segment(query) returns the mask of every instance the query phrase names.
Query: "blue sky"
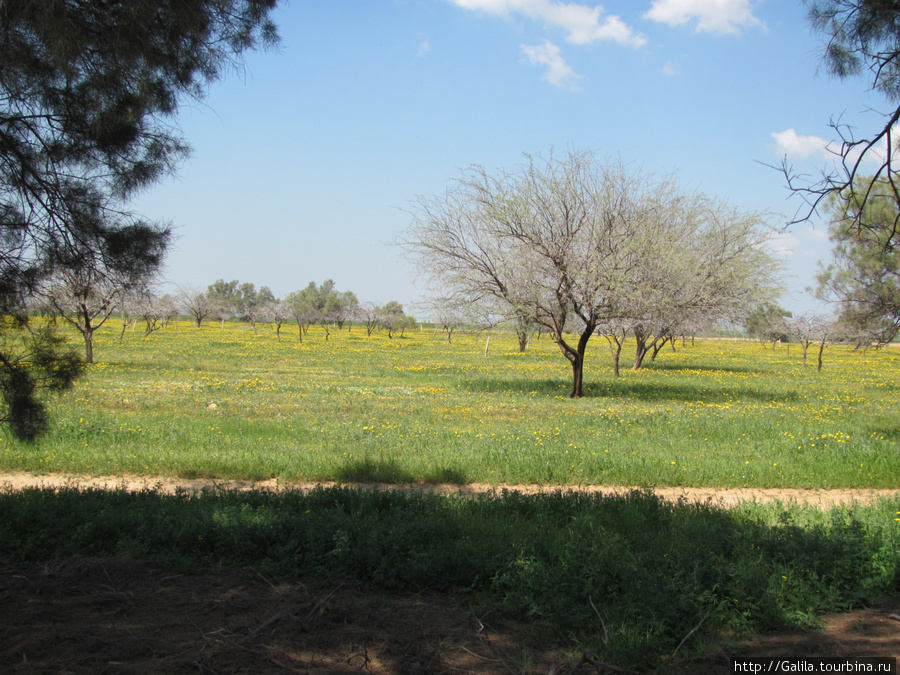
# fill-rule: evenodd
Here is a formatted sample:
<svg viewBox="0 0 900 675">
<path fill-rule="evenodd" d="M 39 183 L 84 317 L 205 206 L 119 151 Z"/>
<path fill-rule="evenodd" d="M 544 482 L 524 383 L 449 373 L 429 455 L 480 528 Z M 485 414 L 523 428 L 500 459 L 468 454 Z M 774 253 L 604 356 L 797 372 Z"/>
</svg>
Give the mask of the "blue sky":
<svg viewBox="0 0 900 675">
<path fill-rule="evenodd" d="M 174 223 L 177 235 L 164 272 L 168 283 L 202 289 L 220 277 L 270 286 L 278 297 L 328 278 L 363 301 L 415 303 L 428 292 L 392 243 L 406 228 L 413 199 L 442 192 L 461 169 L 475 163 L 490 169 L 515 167 L 526 153 L 545 155 L 591 149 L 599 158 L 618 158 L 648 173 L 676 173 L 684 188 L 711 194 L 742 209 L 770 211 L 775 226 L 790 221 L 801 202 L 790 196 L 781 175 L 765 164 L 778 164 L 785 155 L 797 170 L 815 173 L 829 161 L 824 145 L 836 138 L 828 123 L 839 117 L 862 133 L 877 127 L 887 106 L 863 80 L 837 81 L 820 70 L 821 37 L 811 32 L 803 3 L 790 0 L 610 0 L 604 2 L 541 0 L 291 0 L 274 14 L 283 41 L 278 51 L 250 54 L 243 69 L 212 85 L 204 103 L 186 102 L 177 121 L 195 152 L 176 177 L 162 182 L 134 202 L 136 212 Z M 781 303 L 798 314 L 815 307 L 802 290 L 813 283 L 817 262 L 828 257 L 827 228 L 821 220 L 789 227 L 774 242 L 787 264 L 790 292 Z"/>
</svg>

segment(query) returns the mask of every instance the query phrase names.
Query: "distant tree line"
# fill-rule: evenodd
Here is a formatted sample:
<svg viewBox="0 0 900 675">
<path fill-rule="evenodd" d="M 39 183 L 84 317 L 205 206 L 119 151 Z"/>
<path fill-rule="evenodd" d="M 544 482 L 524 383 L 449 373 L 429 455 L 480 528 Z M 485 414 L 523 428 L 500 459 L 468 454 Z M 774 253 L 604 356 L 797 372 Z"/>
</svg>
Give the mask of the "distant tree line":
<svg viewBox="0 0 900 675">
<path fill-rule="evenodd" d="M 304 288 L 287 294 L 283 299 L 278 299 L 267 285 L 257 289 L 254 284 L 218 279 L 204 291 L 186 288 L 180 290 L 176 299 L 177 306 L 200 328 L 205 320 L 216 319 L 223 328 L 228 319 L 238 318 L 248 323 L 256 330 L 257 323 L 265 323 L 275 325 L 277 338 L 281 340 L 281 329 L 286 322 L 296 324 L 300 341 L 313 325 L 318 325 L 325 331 L 326 341 L 333 330 L 351 330 L 354 322 L 363 325 L 369 337 L 377 330 L 385 330 L 391 338 L 417 326 L 416 319 L 407 315 L 399 302 L 391 301 L 382 306 L 371 303 L 361 303 L 352 291 L 340 291 L 330 278 L 319 285 L 312 281 Z"/>
</svg>

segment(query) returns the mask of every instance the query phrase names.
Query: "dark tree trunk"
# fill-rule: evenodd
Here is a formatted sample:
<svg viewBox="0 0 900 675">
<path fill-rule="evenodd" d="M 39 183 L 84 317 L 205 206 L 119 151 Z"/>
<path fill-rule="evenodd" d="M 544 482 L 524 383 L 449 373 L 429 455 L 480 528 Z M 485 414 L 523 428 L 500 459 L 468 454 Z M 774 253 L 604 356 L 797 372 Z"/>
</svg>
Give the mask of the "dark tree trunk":
<svg viewBox="0 0 900 675">
<path fill-rule="evenodd" d="M 527 350 L 528 342 L 529 335 L 526 331 L 518 331 L 517 334 L 518 340 L 518 344 L 519 352 L 523 353 Z"/>
<path fill-rule="evenodd" d="M 658 354 L 669 339 L 670 338 L 663 338 L 662 342 L 658 342 L 655 338 L 652 342 L 650 348 L 651 358 L 651 362 L 655 362 L 655 360 Z M 673 351 L 674 349 L 674 340 L 673 342 Z"/>
<path fill-rule="evenodd" d="M 555 339 L 563 354 L 570 362 L 572 366 L 573 376 L 573 386 L 570 394 L 570 398 L 579 398 L 583 396 L 583 370 L 584 358 L 587 344 L 596 326 L 593 324 L 589 324 L 581 335 L 577 345 L 574 349 L 569 345 L 565 341 L 560 334 L 555 335 Z"/>
<path fill-rule="evenodd" d="M 819 346 L 818 355 L 817 372 L 821 372 L 823 365 L 823 353 L 825 345 L 826 339 L 825 341 L 824 337 Z"/>
<path fill-rule="evenodd" d="M 647 340 L 645 334 L 635 331 L 636 345 L 636 352 L 634 364 L 632 369 L 635 371 L 639 370 L 647 353 Z"/>
<path fill-rule="evenodd" d="M 613 352 L 613 370 L 615 378 L 620 376 L 620 358 L 622 346 L 622 343 L 618 341 L 615 342 L 616 347 L 612 350 Z"/>
<path fill-rule="evenodd" d="M 85 343 L 85 362 L 91 365 L 94 361 L 93 348 L 93 329 L 88 329 L 83 331 L 82 332 Z"/>
</svg>

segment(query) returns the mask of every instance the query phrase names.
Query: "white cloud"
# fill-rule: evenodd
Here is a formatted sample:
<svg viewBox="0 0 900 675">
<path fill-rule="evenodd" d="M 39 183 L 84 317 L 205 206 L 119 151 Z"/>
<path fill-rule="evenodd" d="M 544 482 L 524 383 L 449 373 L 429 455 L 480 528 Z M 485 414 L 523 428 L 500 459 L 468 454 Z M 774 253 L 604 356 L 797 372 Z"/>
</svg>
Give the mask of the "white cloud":
<svg viewBox="0 0 900 675">
<path fill-rule="evenodd" d="M 835 154 L 831 151 L 833 143 L 817 136 L 801 136 L 793 128 L 780 132 L 775 132 L 771 134 L 775 140 L 778 154 L 800 159 L 804 159 L 815 156 L 826 158 L 833 158 Z"/>
<path fill-rule="evenodd" d="M 805 136 L 797 134 L 793 128 L 780 132 L 771 133 L 776 142 L 776 149 L 779 155 L 784 155 L 794 159 L 820 158 L 839 162 L 843 142 L 829 141 L 817 136 Z M 883 163 L 886 158 L 886 143 L 884 141 L 868 150 L 862 164 Z M 861 145 L 850 149 L 847 155 L 847 162 L 852 164 L 858 160 L 865 147 Z"/>
<path fill-rule="evenodd" d="M 547 70 L 542 78 L 556 86 L 574 91 L 578 90 L 578 82 L 580 78 L 571 68 L 561 55 L 559 47 L 548 40 L 541 44 L 532 46 L 522 45 L 521 49 L 531 64 L 546 66 Z"/>
<path fill-rule="evenodd" d="M 750 6 L 750 0 L 654 0 L 651 7 L 643 17 L 654 21 L 671 25 L 683 25 L 692 20 L 696 20 L 696 32 L 737 33 L 741 27 L 765 26 L 762 22 L 753 15 Z"/>
<path fill-rule="evenodd" d="M 506 17 L 514 13 L 519 13 L 531 19 L 542 21 L 547 24 L 568 31 L 567 41 L 577 44 L 585 44 L 599 40 L 613 40 L 623 45 L 637 47 L 646 44 L 646 38 L 636 33 L 616 15 L 601 17 L 603 10 L 601 5 L 590 6 L 582 4 L 559 2 L 555 0 L 447 0 L 460 7 L 469 10 L 478 10 Z"/>
<path fill-rule="evenodd" d="M 663 68 L 663 74 L 669 76 L 673 76 L 677 74 L 678 70 L 676 66 L 671 62 L 667 62 Z"/>
<path fill-rule="evenodd" d="M 419 45 L 417 53 L 417 57 L 421 58 L 428 54 L 430 50 L 430 42 L 426 39 L 422 39 Z"/>
</svg>

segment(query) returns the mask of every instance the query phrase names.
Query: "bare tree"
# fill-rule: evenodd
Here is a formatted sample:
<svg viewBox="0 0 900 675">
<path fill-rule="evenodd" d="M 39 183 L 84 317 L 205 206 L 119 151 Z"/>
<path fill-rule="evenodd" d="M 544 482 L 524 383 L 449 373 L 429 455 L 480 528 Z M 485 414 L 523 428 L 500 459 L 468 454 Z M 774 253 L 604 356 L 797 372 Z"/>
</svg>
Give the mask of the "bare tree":
<svg viewBox="0 0 900 675">
<path fill-rule="evenodd" d="M 85 363 L 94 363 L 93 337 L 95 333 L 108 319 L 116 308 L 124 289 L 97 272 L 96 268 L 87 267 L 79 269 L 60 271 L 43 291 L 51 312 L 63 318 L 81 333 L 85 346 Z"/>
<path fill-rule="evenodd" d="M 170 320 L 178 314 L 178 306 L 176 300 L 169 295 L 156 296 L 151 290 L 147 289 L 135 296 L 135 303 L 136 311 L 145 322 L 145 337 L 167 325 Z"/>
<path fill-rule="evenodd" d="M 623 239 L 619 224 L 630 219 L 633 197 L 641 191 L 618 164 L 600 169 L 588 153 L 573 153 L 563 160 L 526 157 L 526 164 L 519 172 L 501 172 L 494 177 L 478 166 L 462 176 L 448 193 L 435 199 L 419 199 L 414 221 L 406 235 L 406 248 L 419 265 L 420 270 L 439 284 L 475 301 L 491 298 L 504 304 L 512 312 L 517 309 L 548 330 L 573 370 L 572 398 L 583 396 L 583 363 L 588 341 L 609 308 L 609 291 L 617 273 L 614 252 Z M 574 345 L 565 330 L 572 315 L 580 320 L 580 333 Z"/>
<path fill-rule="evenodd" d="M 792 335 L 797 339 L 802 349 L 802 366 L 807 368 L 807 355 L 810 344 L 819 344 L 818 361 L 817 370 L 822 371 L 822 356 L 826 342 L 833 327 L 834 323 L 832 318 L 824 315 L 807 313 L 789 320 L 788 325 Z"/>
<path fill-rule="evenodd" d="M 216 299 L 214 295 L 195 288 L 187 287 L 179 287 L 177 295 L 178 301 L 181 306 L 192 318 L 198 329 L 202 327 L 202 322 L 208 317 L 214 315 L 216 307 Z"/>
<path fill-rule="evenodd" d="M 276 329 L 276 338 L 280 343 L 280 333 L 282 325 L 292 316 L 290 306 L 283 301 L 277 300 L 268 304 L 263 316 L 264 320 L 275 325 Z"/>
<path fill-rule="evenodd" d="M 448 343 L 452 343 L 452 335 L 454 331 L 466 325 L 473 323 L 473 318 L 471 312 L 471 304 L 460 298 L 448 296 L 433 297 L 420 305 L 419 310 L 429 315 L 431 321 L 441 326 L 446 335 Z"/>
<path fill-rule="evenodd" d="M 379 307 L 374 303 L 370 302 L 366 302 L 359 305 L 357 310 L 359 319 L 363 322 L 367 333 L 367 337 L 371 337 L 372 333 L 378 328 L 379 314 Z"/>
<path fill-rule="evenodd" d="M 657 336 L 671 335 L 675 325 L 692 313 L 724 312 L 769 286 L 754 284 L 773 268 L 772 257 L 759 247 L 767 227 L 761 216 L 732 211 L 701 196 L 684 194 L 671 179 L 657 180 L 639 173 L 630 173 L 621 161 L 598 165 L 590 153 L 570 153 L 566 158 L 542 160 L 528 157 L 521 170 L 491 175 L 478 166 L 467 171 L 446 194 L 432 199 L 419 198 L 404 244 L 408 253 L 437 288 L 446 289 L 472 301 L 492 300 L 546 328 L 573 369 L 571 397 L 583 396 L 583 364 L 589 338 L 608 320 L 630 321 L 632 328 L 646 324 Z M 753 263 L 765 263 L 756 275 Z"/>
</svg>

